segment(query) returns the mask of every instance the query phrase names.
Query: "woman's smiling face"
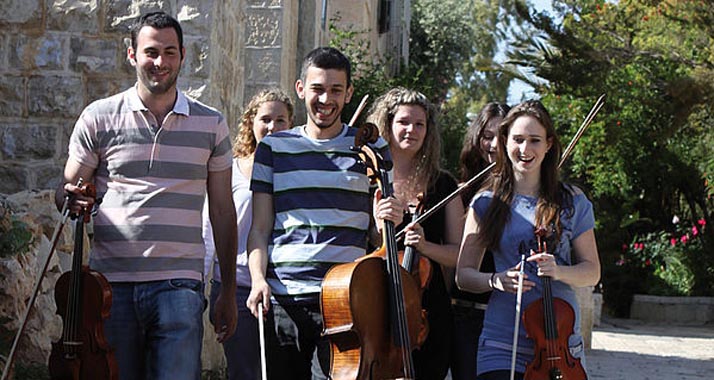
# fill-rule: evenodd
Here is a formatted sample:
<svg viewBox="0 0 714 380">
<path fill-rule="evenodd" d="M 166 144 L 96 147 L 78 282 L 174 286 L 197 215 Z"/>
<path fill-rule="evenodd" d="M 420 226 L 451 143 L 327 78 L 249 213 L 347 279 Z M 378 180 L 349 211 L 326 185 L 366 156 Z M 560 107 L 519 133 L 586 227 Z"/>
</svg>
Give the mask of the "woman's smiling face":
<svg viewBox="0 0 714 380">
<path fill-rule="evenodd" d="M 524 115 L 517 118 L 510 127 L 506 144 L 507 155 L 511 162 L 514 172 L 524 174 L 540 171 L 540 167 L 552 143 L 547 137 L 546 130 L 537 119 L 531 116 Z"/>
</svg>

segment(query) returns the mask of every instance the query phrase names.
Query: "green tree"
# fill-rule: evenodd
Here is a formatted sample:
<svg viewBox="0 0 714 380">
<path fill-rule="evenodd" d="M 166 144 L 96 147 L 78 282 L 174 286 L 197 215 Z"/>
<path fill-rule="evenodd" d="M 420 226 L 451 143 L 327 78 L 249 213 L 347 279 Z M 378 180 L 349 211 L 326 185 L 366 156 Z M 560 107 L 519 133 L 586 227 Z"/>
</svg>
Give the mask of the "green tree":
<svg viewBox="0 0 714 380">
<path fill-rule="evenodd" d="M 360 99 L 366 94 L 375 97 L 398 85 L 421 91 L 442 110 L 440 121 L 445 157 L 445 167 L 451 170 L 456 168 L 459 150 L 468 121 L 466 113 L 477 111 L 479 106 L 490 100 L 505 100 L 508 80 L 507 74 L 493 69 L 492 60 L 498 41 L 497 36 L 490 33 L 499 21 L 499 3 L 495 1 L 415 0 L 412 4 L 412 15 L 410 29 L 410 53 L 408 66 L 402 65 L 396 74 L 388 72 L 387 68 L 391 66 L 393 57 L 370 58 L 370 47 L 365 38 L 361 38 L 366 31 L 335 27 L 334 19 L 330 27 L 332 38 L 330 44 L 344 51 L 355 65 L 354 82 L 355 88 L 354 101 L 346 109 L 346 114 L 350 115 L 355 111 Z"/>
<path fill-rule="evenodd" d="M 547 83 L 533 83 L 554 117 L 564 141 L 569 141 L 592 102 L 601 92 L 608 95 L 607 104 L 576 150 L 565 174 L 571 180 L 582 183 L 592 192 L 598 215 L 598 238 L 605 270 L 603 281 L 607 287 L 609 266 L 620 254 L 620 245 L 631 240 L 634 234 L 670 230 L 673 215 L 692 220 L 704 219 L 711 224 L 713 161 L 708 144 L 712 142 L 712 86 L 714 75 L 713 26 L 714 5 L 707 2 L 692 1 L 622 0 L 615 3 L 598 0 L 554 0 L 555 15 L 536 13 L 520 0 L 515 3 L 517 12 L 537 33 L 519 34 L 508 54 L 512 64 L 526 67 Z M 693 294 L 712 294 L 709 284 L 714 278 L 714 235 L 709 228 L 704 237 L 704 247 L 698 264 L 705 268 L 695 280 Z"/>
</svg>

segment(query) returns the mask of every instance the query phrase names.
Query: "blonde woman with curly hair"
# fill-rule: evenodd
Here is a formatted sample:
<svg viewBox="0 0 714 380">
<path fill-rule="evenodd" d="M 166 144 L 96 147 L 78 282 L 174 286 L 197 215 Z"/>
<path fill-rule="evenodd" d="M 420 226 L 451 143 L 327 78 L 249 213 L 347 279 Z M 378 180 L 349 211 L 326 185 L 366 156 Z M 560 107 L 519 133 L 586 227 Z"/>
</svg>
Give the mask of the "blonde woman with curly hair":
<svg viewBox="0 0 714 380">
<path fill-rule="evenodd" d="M 424 95 L 416 91 L 399 87 L 390 90 L 376 100 L 367 119 L 378 126 L 382 137 L 388 142 L 394 165 L 393 170 L 394 195 L 408 205 L 417 205 L 417 194 L 423 194 L 425 207 L 430 208 L 457 188 L 456 180 L 447 172 L 440 168 L 441 141 L 439 128 L 436 121 L 437 111 Z M 421 256 L 429 259 L 433 268 L 431 282 L 424 291 L 422 302 L 428 313 L 430 333 L 421 348 L 413 352 L 417 379 L 443 379 L 448 371 L 451 353 L 451 340 L 453 324 L 450 300 L 446 285 L 452 281 L 444 275 L 456 266 L 464 210 L 461 199 L 457 197 L 421 224 L 410 225 L 412 211 L 408 212 L 398 230 L 407 227 L 404 244 L 414 246 Z"/>
<path fill-rule="evenodd" d="M 286 130 L 292 127 L 293 111 L 293 104 L 289 96 L 281 89 L 270 88 L 261 91 L 252 98 L 242 115 L 233 147 L 233 171 L 232 184 L 233 198 L 237 214 L 238 248 L 236 268 L 236 294 L 238 309 L 238 320 L 235 334 L 223 343 L 224 352 L 227 362 L 229 379 L 256 379 L 259 374 L 259 342 L 257 321 L 246 307 L 246 301 L 250 292 L 251 281 L 247 263 L 247 254 L 246 249 L 248 233 L 252 222 L 252 193 L 249 189 L 254 155 L 257 145 L 266 135 Z M 205 272 L 207 276 L 213 265 L 213 273 L 210 298 L 211 312 L 217 298 L 221 280 L 217 261 L 213 256 L 215 249 L 212 239 L 212 230 L 208 217 L 204 214 L 204 239 L 207 253 L 205 261 Z"/>
</svg>

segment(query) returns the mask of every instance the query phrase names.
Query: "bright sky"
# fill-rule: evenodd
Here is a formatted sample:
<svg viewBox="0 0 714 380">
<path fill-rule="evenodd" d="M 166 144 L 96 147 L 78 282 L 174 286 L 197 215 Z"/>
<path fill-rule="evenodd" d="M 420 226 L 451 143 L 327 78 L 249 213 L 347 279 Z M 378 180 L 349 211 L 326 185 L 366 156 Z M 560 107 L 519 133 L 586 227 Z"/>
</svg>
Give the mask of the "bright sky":
<svg viewBox="0 0 714 380">
<path fill-rule="evenodd" d="M 513 80 L 510 85 L 507 101 L 509 105 L 514 105 L 525 99 L 530 99 L 536 96 L 532 87 L 519 80 Z M 545 10 L 548 11 L 552 10 L 551 4 L 551 0 L 530 0 L 530 3 L 539 11 Z"/>
</svg>

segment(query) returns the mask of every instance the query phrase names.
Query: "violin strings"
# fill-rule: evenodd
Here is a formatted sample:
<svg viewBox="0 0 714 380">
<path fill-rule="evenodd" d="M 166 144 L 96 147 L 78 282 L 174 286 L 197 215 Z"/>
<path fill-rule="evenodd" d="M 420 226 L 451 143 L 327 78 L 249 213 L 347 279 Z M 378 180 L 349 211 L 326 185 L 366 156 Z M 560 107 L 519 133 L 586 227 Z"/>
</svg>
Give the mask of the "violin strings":
<svg viewBox="0 0 714 380">
<path fill-rule="evenodd" d="M 555 363 L 554 362 L 557 355 L 557 348 L 556 344 L 557 334 L 557 328 L 555 325 L 555 316 L 553 306 L 551 280 L 550 276 L 543 276 L 542 280 L 543 294 L 542 302 L 544 310 L 544 325 L 546 344 L 547 358 L 548 364 L 551 369 L 555 367 Z M 537 235 L 538 247 L 539 252 L 547 252 L 547 243 L 541 239 L 541 235 Z"/>
<path fill-rule="evenodd" d="M 411 357 L 409 349 L 410 345 L 408 331 L 408 327 L 404 302 L 404 297 L 401 279 L 401 274 L 399 269 L 399 265 L 394 254 L 396 251 L 396 247 L 391 243 L 393 243 L 389 238 L 387 244 L 391 246 L 391 250 L 388 249 L 389 257 L 387 261 L 387 265 L 390 266 L 390 270 L 392 277 L 393 288 L 395 292 L 397 304 L 396 306 L 397 322 L 399 333 L 401 349 L 405 372 L 408 372 L 410 368 L 412 368 L 411 361 Z M 392 235 L 393 233 L 393 225 L 390 221 L 389 225 Z M 405 375 L 410 376 L 410 373 L 405 373 Z"/>
<path fill-rule="evenodd" d="M 545 331 L 547 344 L 548 362 L 550 367 L 554 368 L 554 363 L 552 359 L 555 357 L 556 353 L 555 338 L 556 332 L 553 324 L 554 320 L 552 299 L 550 294 L 551 286 L 549 277 L 544 277 L 543 280 L 544 305 L 545 321 Z"/>
<path fill-rule="evenodd" d="M 83 213 L 80 213 L 75 224 L 75 250 L 73 258 L 66 310 L 66 327 L 63 333 L 63 340 L 65 348 L 65 353 L 73 355 L 78 353 L 79 347 L 77 343 L 79 340 L 78 334 L 81 315 L 82 290 L 81 287 L 81 275 L 83 251 L 84 227 Z"/>
</svg>

